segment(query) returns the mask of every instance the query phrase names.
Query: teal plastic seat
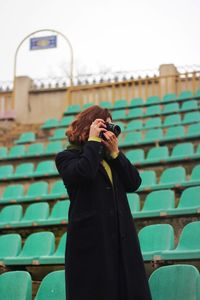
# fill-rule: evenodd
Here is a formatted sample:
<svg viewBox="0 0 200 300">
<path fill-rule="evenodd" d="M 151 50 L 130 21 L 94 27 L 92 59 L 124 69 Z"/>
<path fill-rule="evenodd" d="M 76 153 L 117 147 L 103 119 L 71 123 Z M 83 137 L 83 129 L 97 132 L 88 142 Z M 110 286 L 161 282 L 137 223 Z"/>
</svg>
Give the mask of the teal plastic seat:
<svg viewBox="0 0 200 300">
<path fill-rule="evenodd" d="M 149 284 L 151 292 L 152 298 L 154 300 L 198 300 L 200 295 L 199 292 L 199 283 L 200 279 L 199 272 L 197 268 L 191 265 L 183 265 L 178 264 L 174 265 L 165 266 L 161 267 L 152 273 L 149 279 Z"/>
<path fill-rule="evenodd" d="M 162 112 L 163 116 L 165 114 L 169 114 L 177 112 L 179 112 L 179 104 L 177 103 L 172 103 L 164 105 L 163 110 L 162 108 Z"/>
<path fill-rule="evenodd" d="M 132 133 L 128 133 L 126 134 L 124 139 L 123 141 L 119 141 L 119 145 L 120 147 L 124 147 L 138 144 L 142 143 L 142 136 L 141 132 L 134 132 Z"/>
<path fill-rule="evenodd" d="M 92 102 L 88 102 L 88 103 L 83 104 L 82 109 L 83 110 L 88 108 L 96 104 Z"/>
<path fill-rule="evenodd" d="M 161 128 L 157 128 L 159 129 L 151 129 L 147 131 L 146 130 L 144 141 L 145 143 L 158 142 L 162 140 L 163 138 L 163 132 Z"/>
<path fill-rule="evenodd" d="M 186 172 L 184 167 L 180 166 L 176 167 L 174 167 L 165 169 L 161 175 L 159 183 L 157 187 L 157 188 L 161 189 L 166 188 L 177 187 L 181 187 L 184 183 L 186 179 Z"/>
<path fill-rule="evenodd" d="M 28 178 L 33 176 L 34 172 L 34 164 L 32 163 L 21 163 L 23 164 L 19 164 L 16 168 L 15 173 L 11 176 L 12 178 L 13 179 Z"/>
<path fill-rule="evenodd" d="M 199 89 L 195 91 L 195 98 L 200 98 L 200 89 Z"/>
<path fill-rule="evenodd" d="M 14 171 L 13 165 L 9 164 L 9 165 L 0 166 L 0 180 L 6 180 L 8 179 L 13 175 Z"/>
<path fill-rule="evenodd" d="M 55 154 L 63 150 L 63 145 L 61 141 L 52 141 L 54 142 L 49 142 L 46 147 L 44 151 L 45 155 L 48 155 Z"/>
<path fill-rule="evenodd" d="M 194 112 L 191 112 L 185 113 L 182 121 L 182 124 L 186 124 L 191 123 L 200 122 L 200 112 L 198 111 Z"/>
<path fill-rule="evenodd" d="M 147 116 L 160 115 L 161 113 L 161 109 L 160 105 L 153 105 L 151 106 L 147 106 L 145 114 L 145 116 Z"/>
<path fill-rule="evenodd" d="M 0 291 L 1 299 L 4 300 L 10 300 L 14 299 L 25 300 L 31 300 L 32 298 L 32 281 L 31 276 L 28 272 L 24 271 L 9 271 L 0 275 Z"/>
<path fill-rule="evenodd" d="M 141 108 L 131 108 L 133 109 L 129 109 L 128 114 L 127 113 L 126 119 L 130 119 L 141 118 L 143 115 L 143 109 Z"/>
<path fill-rule="evenodd" d="M 168 127 L 176 125 L 180 125 L 181 123 L 181 118 L 180 114 L 174 114 L 166 116 L 163 123 L 163 127 Z"/>
<path fill-rule="evenodd" d="M 147 129 L 160 128 L 162 124 L 161 119 L 160 117 L 154 117 L 156 118 L 151 118 L 147 120 L 144 126 L 144 129 Z"/>
<path fill-rule="evenodd" d="M 173 140 L 179 140 L 184 138 L 185 136 L 184 126 L 172 126 L 174 127 L 169 127 L 166 132 L 164 137 L 163 138 L 164 141 Z"/>
<path fill-rule="evenodd" d="M 193 96 L 192 92 L 188 90 L 184 90 L 186 91 L 182 91 L 177 98 L 178 101 L 180 101 L 192 98 Z"/>
<path fill-rule="evenodd" d="M 62 118 L 59 123 L 59 127 L 65 127 L 69 125 L 73 122 L 74 118 L 74 116 L 66 116 Z"/>
<path fill-rule="evenodd" d="M 23 197 L 24 192 L 24 188 L 23 184 L 11 184 L 13 185 L 6 186 L 1 197 L 1 203 L 14 203 L 20 201 Z"/>
<path fill-rule="evenodd" d="M 168 161 L 169 157 L 169 151 L 167 146 L 162 146 L 158 147 L 155 147 L 150 149 L 147 154 L 146 162 L 148 163 L 152 163 L 159 162 Z"/>
<path fill-rule="evenodd" d="M 59 129 L 55 129 L 54 134 L 53 136 L 49 137 L 49 140 L 53 140 L 66 139 L 66 135 L 65 132 L 66 134 L 66 129 L 64 128 L 57 128 Z"/>
<path fill-rule="evenodd" d="M 192 171 L 189 181 L 185 182 L 184 185 L 185 186 L 195 185 L 199 185 L 200 183 L 200 165 L 196 165 L 192 170 Z"/>
<path fill-rule="evenodd" d="M 128 123 L 125 131 L 131 131 L 138 130 L 142 130 L 143 126 L 143 124 L 142 120 L 131 120 L 133 121 L 129 121 Z"/>
<path fill-rule="evenodd" d="M 172 209 L 168 211 L 169 215 L 177 215 L 192 214 L 196 214 L 200 212 L 200 196 L 199 198 L 200 192 L 200 186 L 193 186 L 195 187 L 190 187 L 184 190 L 181 195 L 177 208 L 173 209 Z"/>
<path fill-rule="evenodd" d="M 194 146 L 193 144 L 188 142 L 189 143 L 183 143 L 175 145 L 175 146 L 172 151 L 171 158 L 170 156 L 170 161 L 178 160 L 183 159 L 185 160 L 193 156 L 194 154 Z"/>
<path fill-rule="evenodd" d="M 147 98 L 146 103 L 147 105 L 154 104 L 160 104 L 161 101 L 159 97 L 157 96 L 151 96 Z"/>
<path fill-rule="evenodd" d="M 103 108 L 113 109 L 111 108 L 113 107 L 111 102 L 109 101 L 102 101 L 99 103 L 99 107 L 100 106 Z"/>
<path fill-rule="evenodd" d="M 112 117 L 113 121 L 119 120 L 126 119 L 126 112 L 123 108 L 122 110 L 117 110 L 112 112 Z"/>
<path fill-rule="evenodd" d="M 138 190 L 140 191 L 141 190 L 150 190 L 155 188 L 156 184 L 156 175 L 155 171 L 151 170 L 147 171 L 140 172 L 140 176 L 142 181 L 141 185 Z"/>
<path fill-rule="evenodd" d="M 163 102 L 169 102 L 177 100 L 176 99 L 176 94 L 172 93 L 167 93 L 169 94 L 165 94 L 163 98 Z"/>
<path fill-rule="evenodd" d="M 186 136 L 189 138 L 194 138 L 200 136 L 200 123 L 195 123 L 197 124 L 193 124 L 188 127 L 188 130 Z"/>
<path fill-rule="evenodd" d="M 36 264 L 36 266 L 39 262 L 39 258 L 44 255 L 52 255 L 55 250 L 55 237 L 53 233 L 51 232 L 36 232 L 38 233 L 33 233 L 29 235 L 26 239 L 23 247 L 21 251 L 18 256 L 5 258 L 4 261 L 5 265 L 32 265 Z"/>
<path fill-rule="evenodd" d="M 64 264 L 65 251 L 66 245 L 67 236 L 67 232 L 65 232 L 61 237 L 59 241 L 59 242 L 58 246 L 56 250 L 52 255 L 48 256 L 42 256 L 39 260 L 41 265 L 42 264 Z"/>
<path fill-rule="evenodd" d="M 49 194 L 44 197 L 44 199 L 55 199 L 64 198 L 68 197 L 68 194 L 66 189 L 62 180 L 57 180 L 59 181 L 55 181 L 53 185 Z"/>
<path fill-rule="evenodd" d="M 125 153 L 126 157 L 130 160 L 130 162 L 134 164 L 138 164 L 144 162 L 144 150 L 142 149 L 137 149 L 135 150 L 130 150 Z"/>
<path fill-rule="evenodd" d="M 168 214 L 167 212 L 169 209 L 173 209 L 175 206 L 175 198 L 174 191 L 170 190 L 162 190 L 158 191 L 154 191 L 148 194 L 146 198 L 145 199 L 144 205 L 141 211 L 136 214 L 135 213 L 135 217 L 140 218 L 155 217 L 160 216 L 164 216 Z"/>
<path fill-rule="evenodd" d="M 29 146 L 26 152 L 26 156 L 29 157 L 35 157 L 40 156 L 44 154 L 44 147 L 43 143 L 36 143 L 29 145 Z"/>
<path fill-rule="evenodd" d="M 38 181 L 40 182 L 35 182 L 29 185 L 28 191 L 27 192 L 25 196 L 23 197 L 23 201 L 41 200 L 48 194 L 48 183 L 44 181 Z"/>
<path fill-rule="evenodd" d="M 0 147 L 0 159 L 4 159 L 7 158 L 8 152 L 7 147 L 2 147 L 4 146 Z"/>
<path fill-rule="evenodd" d="M 116 109 L 122 108 L 126 108 L 128 105 L 128 101 L 124 99 L 118 99 L 120 100 L 116 100 L 114 103 L 113 108 L 115 109 L 118 108 Z"/>
<path fill-rule="evenodd" d="M 16 233 L 13 233 L 9 234 L 5 234 L 0 236 L 0 261 L 2 262 L 5 257 L 14 256 L 18 255 L 18 254 L 21 250 L 22 244 L 22 240 L 20 235 Z"/>
<path fill-rule="evenodd" d="M 59 126 L 59 122 L 58 119 L 54 118 L 51 118 L 46 121 L 45 122 L 41 127 L 41 129 L 45 129 L 54 128 Z"/>
<path fill-rule="evenodd" d="M 123 131 L 124 133 L 125 129 L 126 124 L 120 121 L 115 122 L 115 124 L 119 126 L 120 126 L 121 130 L 122 133 Z"/>
<path fill-rule="evenodd" d="M 64 270 L 60 270 L 58 271 L 54 271 L 45 276 L 41 283 L 39 288 L 37 292 L 35 300 L 47 300 L 45 299 L 52 300 L 66 300 L 65 278 L 65 272 Z"/>
<path fill-rule="evenodd" d="M 143 106 L 144 104 L 143 99 L 141 98 L 133 98 L 132 100 L 131 98 L 130 105 L 132 107 Z"/>
<path fill-rule="evenodd" d="M 9 205 L 11 206 L 6 206 L 1 210 L 0 217 L 0 226 L 1 228 L 5 227 L 9 227 L 12 226 L 12 223 L 19 222 L 20 218 L 21 219 L 23 211 L 22 210 L 22 206 L 20 205 Z"/>
<path fill-rule="evenodd" d="M 68 214 L 70 203 L 70 201 L 68 200 L 57 201 L 52 210 L 50 215 L 49 215 L 48 219 L 42 220 L 39 221 L 39 224 L 42 225 L 62 224 L 66 224 L 68 220 Z"/>
<path fill-rule="evenodd" d="M 80 112 L 81 110 L 81 108 L 79 104 L 71 104 L 73 105 L 69 105 L 64 113 L 65 115 L 68 114 L 75 114 Z"/>
<path fill-rule="evenodd" d="M 134 193 L 127 193 L 127 196 L 129 205 L 131 212 L 131 213 L 134 217 L 134 213 L 140 211 L 140 198 L 138 194 Z"/>
<path fill-rule="evenodd" d="M 157 224 L 155 225 L 151 225 L 143 227 L 139 232 L 138 235 L 139 240 L 142 254 L 145 261 L 149 261 L 154 259 L 153 258 L 156 254 L 156 256 L 160 255 L 161 251 L 173 249 L 174 245 L 174 232 L 173 227 L 169 224 Z"/>
<path fill-rule="evenodd" d="M 17 144 L 23 144 L 28 143 L 35 142 L 35 133 L 33 132 L 24 132 L 26 133 L 22 133 L 19 138 L 19 139 L 14 142 Z"/>
<path fill-rule="evenodd" d="M 25 156 L 26 149 L 24 145 L 17 145 L 12 147 L 11 146 L 9 153 L 8 152 L 8 157 L 9 159 L 16 158 L 21 158 Z"/>
<path fill-rule="evenodd" d="M 49 176 L 57 175 L 58 173 L 55 163 L 55 161 L 53 160 L 46 160 L 48 161 L 43 161 L 39 163 L 38 164 L 35 171 L 33 175 L 34 177 Z"/>
<path fill-rule="evenodd" d="M 181 111 L 197 110 L 198 108 L 198 104 L 197 100 L 191 100 L 187 101 L 183 102 L 183 103 L 180 110 Z"/>
<path fill-rule="evenodd" d="M 161 255 L 162 259 L 167 260 L 180 260 L 199 259 L 200 257 L 200 238 L 199 240 L 200 234 L 200 221 L 195 221 L 197 222 L 192 222 L 187 224 L 183 229 L 180 235 L 178 244 L 175 249 L 166 251 L 163 251 Z"/>
</svg>

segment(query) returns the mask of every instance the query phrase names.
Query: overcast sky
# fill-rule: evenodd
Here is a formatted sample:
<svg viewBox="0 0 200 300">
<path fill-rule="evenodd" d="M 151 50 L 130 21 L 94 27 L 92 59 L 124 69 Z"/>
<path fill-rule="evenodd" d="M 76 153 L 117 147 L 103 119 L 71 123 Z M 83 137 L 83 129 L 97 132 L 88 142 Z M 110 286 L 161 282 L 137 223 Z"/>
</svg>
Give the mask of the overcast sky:
<svg viewBox="0 0 200 300">
<path fill-rule="evenodd" d="M 0 56 L 0 81 L 12 80 L 14 55 L 16 47 L 25 36 L 36 30 L 47 28 L 58 30 L 67 36 L 71 42 L 74 50 L 75 62 L 75 69 L 81 72 L 96 72 L 107 69 L 115 71 L 128 71 L 156 69 L 163 63 L 173 63 L 178 66 L 193 65 L 200 65 L 200 42 L 199 33 L 200 23 L 199 19 L 200 11 L 200 0 L 194 0 L 120 0 L 4 0 L 0 0 L 0 35 L 1 39 Z M 62 76 L 69 60 L 69 51 L 64 41 L 59 36 L 57 49 L 29 51 L 29 41 L 25 43 L 19 52 L 17 71 L 17 75 L 25 75 L 35 78 Z"/>
</svg>

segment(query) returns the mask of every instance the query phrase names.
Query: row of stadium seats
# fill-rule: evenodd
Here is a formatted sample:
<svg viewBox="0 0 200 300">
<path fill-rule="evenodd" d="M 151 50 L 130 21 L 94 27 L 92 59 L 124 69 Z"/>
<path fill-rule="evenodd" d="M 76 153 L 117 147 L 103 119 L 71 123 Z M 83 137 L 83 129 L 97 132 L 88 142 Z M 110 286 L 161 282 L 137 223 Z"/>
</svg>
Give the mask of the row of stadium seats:
<svg viewBox="0 0 200 300">
<path fill-rule="evenodd" d="M 183 265 L 179 264 L 177 265 L 163 266 L 154 271 L 149 278 L 149 286 L 151 291 L 152 299 L 155 300 L 200 300 L 200 275 L 197 268 L 189 264 Z M 16 299 L 15 296 L 18 295 L 18 299 L 23 300 L 32 300 L 32 279 L 30 274 L 26 271 L 11 271 L 0 275 L 0 294 L 6 296 L 5 300 L 12 299 Z M 64 270 L 60 270 L 51 272 L 43 278 L 34 300 L 42 300 L 46 299 L 51 300 L 66 300 L 65 279 L 65 274 Z M 12 286 L 12 289 L 9 287 Z"/>
<path fill-rule="evenodd" d="M 199 238 L 200 234 L 200 221 L 195 222 L 191 222 L 184 226 L 184 227 L 179 238 L 177 246 L 175 248 L 175 236 L 173 227 L 169 224 L 157 224 L 145 226 L 139 231 L 138 236 L 144 261 L 161 260 L 179 260 L 200 259 L 200 242 Z M 23 247 L 22 246 L 21 236 L 17 233 L 13 234 L 0 235 L 0 260 L 2 265 L 29 265 L 52 264 L 63 264 L 64 260 L 65 248 L 67 233 L 64 233 L 60 239 L 56 251 L 55 250 L 55 237 L 53 232 L 45 231 L 41 232 L 31 233 L 25 240 Z"/>
<path fill-rule="evenodd" d="M 175 207 L 175 194 L 173 190 L 167 190 L 153 191 L 146 196 L 142 209 L 140 211 L 141 202 L 138 194 L 128 194 L 128 201 L 132 215 L 134 219 L 143 218 L 148 218 L 168 216 L 176 216 L 192 214 L 200 214 L 200 203 L 199 199 L 200 191 L 200 186 L 196 187 L 191 187 L 184 190 L 181 195 L 180 199 L 176 208 Z M 23 215 L 23 209 L 21 205 L 17 204 L 3 207 L 0 212 L 0 228 L 24 227 L 35 226 L 41 226 L 65 224 L 68 220 L 68 214 L 70 202 L 68 199 L 63 201 L 57 201 L 50 212 L 49 205 L 47 202 L 35 203 L 29 205 Z"/>
</svg>

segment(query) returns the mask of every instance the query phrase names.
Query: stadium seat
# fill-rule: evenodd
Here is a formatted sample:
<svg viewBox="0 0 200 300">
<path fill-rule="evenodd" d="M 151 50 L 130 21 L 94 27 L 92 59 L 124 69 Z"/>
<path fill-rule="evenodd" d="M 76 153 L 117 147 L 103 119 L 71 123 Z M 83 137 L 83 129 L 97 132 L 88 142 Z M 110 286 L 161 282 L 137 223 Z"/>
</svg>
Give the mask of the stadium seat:
<svg viewBox="0 0 200 300">
<path fill-rule="evenodd" d="M 0 275 L 0 291 L 1 299 L 4 300 L 10 300 L 14 299 L 19 300 L 31 300 L 32 298 L 32 281 L 31 276 L 28 272 L 24 271 L 9 271 Z"/>
<path fill-rule="evenodd" d="M 170 94 L 165 94 L 163 98 L 163 102 L 169 102 L 177 100 L 176 99 L 176 94 L 172 93 L 168 93 Z"/>
<path fill-rule="evenodd" d="M 143 99 L 141 98 L 133 98 L 132 100 L 131 98 L 130 105 L 132 107 L 143 106 L 144 104 Z"/>
<path fill-rule="evenodd" d="M 65 187 L 62 180 L 57 180 L 59 181 L 55 181 L 53 185 L 49 194 L 48 195 L 44 195 L 43 198 L 44 199 L 49 199 L 47 200 L 53 199 L 64 198 L 68 197 L 68 195 Z"/>
<path fill-rule="evenodd" d="M 79 104 L 72 104 L 74 105 L 69 105 L 64 113 L 65 114 L 75 114 L 80 112 L 81 110 L 81 108 Z"/>
<path fill-rule="evenodd" d="M 0 236 L 0 260 L 1 264 L 4 262 L 2 262 L 5 257 L 14 256 L 18 255 L 18 254 L 21 250 L 22 244 L 22 240 L 20 235 L 16 233 L 12 233 L 8 234 L 4 234 Z"/>
<path fill-rule="evenodd" d="M 41 200 L 44 199 L 42 198 L 48 194 L 48 183 L 44 181 L 38 181 L 40 182 L 35 182 L 30 184 L 27 192 L 25 196 L 23 196 L 23 201 Z"/>
<path fill-rule="evenodd" d="M 25 156 L 26 150 L 25 146 L 23 145 L 18 145 L 11 147 L 9 151 L 7 159 L 8 157 L 8 159 L 17 158 L 21 158 Z"/>
<path fill-rule="evenodd" d="M 153 189 L 156 185 L 156 175 L 155 171 L 148 170 L 150 171 L 146 171 L 140 172 L 140 174 L 142 181 L 141 185 L 138 190 L 140 191 L 141 190 L 146 190 Z"/>
<path fill-rule="evenodd" d="M 145 116 L 149 116 L 160 115 L 161 113 L 161 109 L 160 105 L 153 105 L 151 106 L 147 106 L 145 114 Z"/>
<path fill-rule="evenodd" d="M 181 123 L 181 118 L 180 114 L 174 114 L 166 116 L 163 123 L 163 127 L 168 127 L 176 125 L 180 125 Z"/>
<path fill-rule="evenodd" d="M 151 163 L 167 161 L 169 158 L 169 151 L 167 146 L 162 146 L 158 147 L 155 147 L 150 149 L 147 154 L 146 163 Z"/>
<path fill-rule="evenodd" d="M 178 140 L 184 138 L 185 135 L 184 126 L 173 126 L 175 127 L 171 127 L 167 128 L 167 132 L 165 134 L 163 138 L 164 141 L 174 140 Z"/>
<path fill-rule="evenodd" d="M 51 118 L 46 121 L 45 122 L 41 127 L 41 129 L 47 129 L 57 127 L 59 126 L 59 120 L 55 118 Z"/>
<path fill-rule="evenodd" d="M 191 265 L 185 265 L 175 264 L 177 265 L 163 266 L 154 271 L 151 275 L 149 279 L 149 284 L 153 300 L 198 300 L 200 295 L 199 292 L 200 277 L 199 272 L 197 268 Z"/>
<path fill-rule="evenodd" d="M 183 103 L 180 110 L 181 112 L 185 111 L 196 110 L 198 109 L 198 104 L 197 100 L 191 100 L 187 101 L 183 102 Z"/>
<path fill-rule="evenodd" d="M 126 125 L 126 124 L 120 121 L 117 121 L 116 123 L 119 127 L 120 125 L 121 131 L 122 132 L 124 132 Z"/>
<path fill-rule="evenodd" d="M 7 265 L 24 265 L 39 264 L 39 258 L 44 255 L 52 255 L 55 249 L 55 237 L 53 233 L 51 232 L 37 232 L 29 235 L 26 239 L 22 249 L 18 256 L 5 258 L 4 260 L 4 264 Z"/>
<path fill-rule="evenodd" d="M 44 145 L 41 143 L 36 143 L 29 145 L 29 146 L 26 152 L 26 157 L 36 157 L 40 156 L 44 154 Z"/>
<path fill-rule="evenodd" d="M 132 132 L 134 133 L 130 132 L 132 133 L 127 133 L 125 136 L 124 140 L 120 141 L 119 142 L 119 146 L 123 147 L 126 146 L 136 145 L 142 143 L 142 136 L 141 132 Z"/>
<path fill-rule="evenodd" d="M 148 97 L 146 101 L 146 105 L 156 104 L 160 104 L 161 101 L 159 97 L 157 96 L 151 96 L 149 97 Z"/>
<path fill-rule="evenodd" d="M 165 104 L 163 108 L 161 114 L 162 112 L 162 115 L 175 113 L 178 112 L 179 112 L 179 104 L 177 103 L 168 103 L 170 104 Z"/>
<path fill-rule="evenodd" d="M 129 122 L 128 121 L 127 126 L 125 131 L 129 131 L 140 130 L 143 128 L 143 124 L 142 120 L 133 120 Z"/>
<path fill-rule="evenodd" d="M 200 259 L 200 238 L 199 240 L 200 232 L 200 221 L 195 221 L 197 222 L 192 222 L 187 224 L 183 229 L 180 235 L 178 244 L 175 249 L 163 251 L 161 254 L 161 259 L 166 260 L 183 260 L 196 259 Z"/>
<path fill-rule="evenodd" d="M 194 146 L 193 144 L 188 142 L 189 143 L 183 143 L 175 145 L 175 146 L 172 151 L 172 153 L 170 157 L 170 161 L 178 160 L 183 159 L 188 159 L 188 158 L 193 156 L 194 154 Z"/>
<path fill-rule="evenodd" d="M 64 270 L 60 270 L 58 271 L 54 271 L 45 276 L 41 283 L 36 295 L 35 300 L 47 300 L 45 299 L 52 300 L 66 300 L 65 278 L 65 272 Z"/>
<path fill-rule="evenodd" d="M 138 194 L 134 193 L 127 193 L 127 196 L 129 205 L 132 215 L 134 215 L 134 213 L 140 210 L 140 199 Z"/>
<path fill-rule="evenodd" d="M 128 101 L 124 99 L 118 99 L 120 100 L 116 100 L 114 103 L 113 107 L 114 109 L 125 108 L 128 106 Z"/>
<path fill-rule="evenodd" d="M 24 132 L 26 133 L 22 133 L 19 138 L 19 139 L 15 141 L 15 144 L 23 144 L 28 143 L 35 142 L 35 133 L 33 132 Z"/>
<path fill-rule="evenodd" d="M 159 188 L 159 189 L 175 187 L 181 187 L 185 181 L 186 179 L 186 172 L 184 167 L 180 166 L 176 167 L 174 167 L 165 169 L 161 175 L 159 183 L 155 188 Z"/>
<path fill-rule="evenodd" d="M 1 228 L 8 227 L 12 226 L 12 223 L 19 222 L 20 218 L 21 219 L 23 211 L 22 210 L 22 206 L 20 205 L 9 205 L 11 206 L 6 206 L 1 210 L 0 215 L 0 226 Z"/>
<path fill-rule="evenodd" d="M 162 140 L 163 138 L 163 132 L 161 128 L 157 128 L 159 129 L 151 129 L 147 131 L 146 130 L 144 141 L 145 143 L 158 142 Z"/>
<path fill-rule="evenodd" d="M 193 124 L 188 127 L 188 128 L 187 135 L 186 133 L 187 138 L 194 138 L 200 136 L 200 123 L 195 123 L 197 124 Z"/>
<path fill-rule="evenodd" d="M 180 101 L 192 98 L 193 96 L 192 92 L 188 90 L 187 90 L 180 92 L 179 96 L 177 96 L 177 100 Z"/>
<path fill-rule="evenodd" d="M 11 203 L 18 202 L 23 196 L 24 192 L 24 188 L 23 184 L 11 184 L 13 185 L 6 186 L 3 193 L 1 197 L 1 203 Z"/>
<path fill-rule="evenodd" d="M 184 186 L 197 185 L 199 185 L 200 183 L 200 165 L 196 165 L 192 170 L 192 172 L 189 180 L 188 181 L 183 183 Z"/>
<path fill-rule="evenodd" d="M 56 141 L 52 142 L 49 142 L 46 147 L 44 151 L 45 155 L 48 155 L 55 154 L 63 150 L 63 145 L 61 141 Z"/>
<path fill-rule="evenodd" d="M 136 164 L 144 162 L 144 150 L 142 149 L 138 149 L 134 150 L 130 150 L 125 153 L 126 157 L 132 162 L 130 163 Z"/>
<path fill-rule="evenodd" d="M 9 165 L 0 166 L 0 180 L 6 180 L 10 178 L 13 174 L 14 170 L 13 165 L 9 164 Z"/>
<path fill-rule="evenodd" d="M 55 129 L 54 134 L 53 136 L 49 137 L 49 140 L 54 140 L 65 139 L 67 138 L 65 134 L 66 130 L 66 128 L 57 128 L 59 129 Z"/>
<path fill-rule="evenodd" d="M 8 147 L 5 147 L 1 146 L 0 149 L 0 159 L 4 159 L 7 158 L 8 153 L 7 148 Z"/>
<path fill-rule="evenodd" d="M 66 116 L 62 118 L 59 123 L 59 127 L 66 127 L 73 122 L 74 118 L 74 116 Z"/>
<path fill-rule="evenodd" d="M 200 89 L 199 89 L 195 91 L 195 97 L 193 98 L 199 98 L 200 96 Z"/>
<path fill-rule="evenodd" d="M 147 120 L 144 126 L 144 129 L 148 129 L 159 128 L 162 126 L 161 118 L 159 117 L 154 117 L 156 118 L 151 118 Z"/>
<path fill-rule="evenodd" d="M 83 104 L 82 109 L 83 110 L 88 108 L 96 104 L 92 102 L 88 102 L 88 103 Z"/>
<path fill-rule="evenodd" d="M 174 248 L 174 231 L 173 227 L 169 224 L 157 224 L 155 225 L 151 225 L 143 227 L 139 232 L 138 235 L 139 240 L 142 253 L 144 261 L 148 261 L 153 260 L 154 255 L 160 255 L 161 251 L 165 250 L 169 250 Z"/>
<path fill-rule="evenodd" d="M 108 101 L 102 101 L 98 104 L 103 108 L 113 109 L 112 108 L 112 103 Z"/>
<path fill-rule="evenodd" d="M 126 117 L 127 121 L 129 119 L 134 119 L 139 118 L 143 116 L 143 112 L 142 108 L 132 108 L 130 110 L 129 108 L 128 114 L 123 118 L 125 119 Z"/>
<path fill-rule="evenodd" d="M 40 225 L 44 225 L 61 224 L 66 224 L 68 220 L 68 213 L 70 202 L 69 200 L 60 201 L 57 201 L 57 202 L 54 206 L 52 210 L 50 215 L 49 215 L 48 219 L 46 219 L 42 220 L 42 219 L 38 221 Z"/>
<path fill-rule="evenodd" d="M 182 124 L 186 124 L 191 123 L 200 122 L 200 112 L 198 111 L 194 112 L 191 112 L 185 113 L 182 121 Z"/>
<path fill-rule="evenodd" d="M 34 177 L 49 176 L 53 176 L 58 174 L 57 167 L 56 169 L 55 161 L 53 160 L 46 160 L 48 161 L 43 161 L 39 163 L 38 164 L 35 171 L 33 175 Z"/>
<path fill-rule="evenodd" d="M 23 164 L 19 164 L 16 168 L 15 173 L 12 175 L 11 176 L 12 179 L 19 179 L 32 177 L 34 173 L 34 164 L 32 163 L 21 163 Z"/>
</svg>

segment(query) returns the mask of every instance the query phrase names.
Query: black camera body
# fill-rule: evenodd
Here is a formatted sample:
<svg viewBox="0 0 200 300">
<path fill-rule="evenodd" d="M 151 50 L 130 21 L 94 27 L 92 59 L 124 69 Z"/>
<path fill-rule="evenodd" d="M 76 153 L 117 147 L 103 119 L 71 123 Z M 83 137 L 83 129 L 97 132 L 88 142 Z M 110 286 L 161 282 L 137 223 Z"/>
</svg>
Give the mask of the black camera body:
<svg viewBox="0 0 200 300">
<path fill-rule="evenodd" d="M 105 122 L 106 128 L 104 128 L 108 131 L 110 131 L 114 133 L 117 138 L 118 136 L 121 132 L 121 130 L 120 126 L 113 123 Z M 105 140 L 106 140 L 105 135 L 104 137 L 103 132 L 104 131 L 100 132 L 99 137 Z"/>
</svg>

